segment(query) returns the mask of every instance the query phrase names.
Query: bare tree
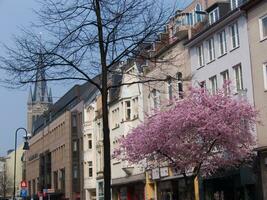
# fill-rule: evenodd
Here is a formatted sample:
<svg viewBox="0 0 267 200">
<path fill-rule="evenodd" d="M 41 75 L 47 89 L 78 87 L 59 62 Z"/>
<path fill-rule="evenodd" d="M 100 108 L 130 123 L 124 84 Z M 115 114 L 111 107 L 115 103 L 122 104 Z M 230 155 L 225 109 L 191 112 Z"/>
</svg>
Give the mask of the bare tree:
<svg viewBox="0 0 267 200">
<path fill-rule="evenodd" d="M 147 46 L 146 43 L 155 39 L 165 26 L 170 16 L 172 16 L 174 9 L 166 7 L 164 1 L 160 0 L 50 0 L 41 0 L 41 6 L 42 10 L 38 12 L 40 19 L 40 24 L 45 30 L 44 34 L 48 35 L 46 40 L 33 32 L 34 31 L 24 30 L 24 36 L 15 38 L 16 48 L 7 48 L 7 57 L 1 59 L 1 68 L 5 70 L 9 76 L 5 81 L 15 86 L 19 86 L 36 81 L 35 77 L 37 70 L 36 65 L 46 70 L 46 81 L 80 80 L 89 82 L 99 89 L 102 96 L 103 130 L 104 140 L 104 196 L 106 200 L 110 200 L 111 196 L 110 192 L 111 184 L 110 145 L 108 114 L 108 92 L 110 88 L 121 86 L 119 85 L 108 85 L 108 78 L 112 73 L 113 66 L 126 59 L 142 55 Z M 100 83 L 94 81 L 93 77 L 100 74 Z M 144 81 L 156 81 L 153 77 Z M 38 65 L 41 59 L 42 65 Z"/>
</svg>

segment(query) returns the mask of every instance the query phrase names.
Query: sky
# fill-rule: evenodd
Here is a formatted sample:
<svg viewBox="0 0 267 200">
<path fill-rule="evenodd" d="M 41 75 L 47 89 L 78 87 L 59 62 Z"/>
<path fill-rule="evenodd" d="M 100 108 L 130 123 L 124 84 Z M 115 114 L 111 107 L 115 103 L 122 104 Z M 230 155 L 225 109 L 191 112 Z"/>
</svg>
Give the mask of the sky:
<svg viewBox="0 0 267 200">
<path fill-rule="evenodd" d="M 14 149 L 14 144 L 15 132 L 17 128 L 22 127 L 26 128 L 27 112 L 27 100 L 28 96 L 29 88 L 23 90 L 19 90 L 9 89 L 5 88 L 0 85 L 0 156 L 5 156 L 8 149 Z M 15 35 L 20 35 L 20 27 L 24 27 L 29 28 L 31 22 L 37 22 L 37 17 L 33 10 L 38 10 L 39 5 L 37 0 L 0 0 L 0 42 L 12 47 L 12 37 Z M 53 97 L 55 101 L 67 91 L 72 85 L 63 86 L 63 84 L 52 85 L 48 83 L 48 86 L 52 88 Z M 172 3 L 176 1 L 179 1 L 180 6 L 183 7 L 192 0 L 163 0 L 167 3 Z M 18 140 L 19 144 L 23 142 L 22 137 L 24 132 L 18 134 Z M 0 48 L 0 55 L 3 56 L 5 52 L 1 45 Z M 3 78 L 4 76 L 3 72 L 0 71 L 0 78 Z"/>
</svg>

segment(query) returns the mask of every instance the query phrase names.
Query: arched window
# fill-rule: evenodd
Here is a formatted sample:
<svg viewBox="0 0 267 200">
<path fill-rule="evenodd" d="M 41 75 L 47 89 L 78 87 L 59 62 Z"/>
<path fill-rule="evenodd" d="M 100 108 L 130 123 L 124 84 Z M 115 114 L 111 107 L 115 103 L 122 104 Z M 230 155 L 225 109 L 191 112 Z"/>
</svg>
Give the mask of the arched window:
<svg viewBox="0 0 267 200">
<path fill-rule="evenodd" d="M 202 8 L 200 4 L 198 4 L 200 3 L 196 4 L 195 9 L 195 23 L 201 22 L 202 21 L 202 17 L 200 13 L 196 12 L 198 11 L 202 11 Z"/>
</svg>

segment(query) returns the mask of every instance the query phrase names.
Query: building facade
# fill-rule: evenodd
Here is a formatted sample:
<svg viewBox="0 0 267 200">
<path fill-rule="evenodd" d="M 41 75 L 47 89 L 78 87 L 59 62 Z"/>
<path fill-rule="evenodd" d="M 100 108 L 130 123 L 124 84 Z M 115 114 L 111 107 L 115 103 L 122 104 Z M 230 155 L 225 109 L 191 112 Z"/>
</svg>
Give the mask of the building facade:
<svg viewBox="0 0 267 200">
<path fill-rule="evenodd" d="M 83 156 L 82 151 L 83 147 L 82 138 L 83 140 L 82 127 L 83 105 L 83 100 L 85 96 L 93 87 L 88 83 L 81 85 L 76 85 L 54 104 L 50 108 L 47 112 L 47 115 L 41 115 L 39 119 L 34 124 L 34 130 L 33 135 L 29 141 L 30 149 L 26 154 L 26 178 L 28 182 L 30 196 L 35 197 L 42 195 L 44 196 L 47 189 L 51 189 L 51 198 L 58 199 L 62 198 L 74 200 L 78 199 L 82 199 L 83 178 L 83 163 L 82 165 Z"/>
<path fill-rule="evenodd" d="M 261 177 L 260 181 L 262 184 L 262 199 L 267 199 L 267 134 L 266 136 L 267 128 L 267 93 L 266 95 L 267 87 L 267 28 L 267 1 L 263 0 L 255 0 L 246 5 L 242 8 L 247 14 L 248 32 L 250 51 L 251 65 L 253 85 L 254 95 L 254 102 L 255 106 L 260 112 L 261 124 L 257 124 L 257 138 L 259 161 L 259 168 L 261 173 Z"/>
<path fill-rule="evenodd" d="M 218 2 L 205 9 L 208 17 L 206 23 L 186 44 L 189 49 L 189 53 L 191 61 L 191 66 L 193 78 L 191 83 L 195 86 L 206 87 L 210 93 L 214 94 L 225 86 L 225 93 L 234 93 L 236 98 L 245 100 L 254 105 L 253 91 L 252 70 L 250 55 L 248 27 L 246 13 L 239 8 L 246 1 L 229 1 L 227 2 Z M 200 197 L 203 199 L 209 199 L 217 196 L 221 199 L 257 199 L 259 194 L 257 182 L 257 177 L 252 168 L 241 167 L 240 170 L 229 170 L 223 175 L 215 176 L 201 181 L 200 190 Z M 223 85 L 230 82 L 230 85 Z"/>
</svg>

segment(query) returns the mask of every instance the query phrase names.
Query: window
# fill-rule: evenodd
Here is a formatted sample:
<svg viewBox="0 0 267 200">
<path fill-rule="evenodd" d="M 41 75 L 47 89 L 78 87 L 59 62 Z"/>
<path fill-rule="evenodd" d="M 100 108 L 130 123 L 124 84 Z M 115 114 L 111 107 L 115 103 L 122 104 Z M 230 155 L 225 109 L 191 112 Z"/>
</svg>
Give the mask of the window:
<svg viewBox="0 0 267 200">
<path fill-rule="evenodd" d="M 212 94 L 216 94 L 217 90 L 217 78 L 218 77 L 214 76 L 209 79 L 210 83 L 210 90 Z"/>
<path fill-rule="evenodd" d="M 183 86 L 182 77 L 182 73 L 180 72 L 179 71 L 176 75 L 177 80 L 177 84 L 178 94 L 180 99 L 183 99 Z"/>
<path fill-rule="evenodd" d="M 159 91 L 155 89 L 153 89 L 152 92 L 153 103 L 154 109 L 158 109 L 160 104 L 160 98 Z"/>
<path fill-rule="evenodd" d="M 88 175 L 89 177 L 93 177 L 93 166 L 92 161 L 89 161 L 88 164 Z"/>
<path fill-rule="evenodd" d="M 88 149 L 92 149 L 92 135 L 90 133 L 88 136 Z"/>
<path fill-rule="evenodd" d="M 202 11 L 201 5 L 198 3 L 195 8 L 195 12 L 196 10 L 195 15 L 195 23 L 201 22 L 202 21 L 202 17 L 200 13 L 198 13 L 198 11 Z"/>
<path fill-rule="evenodd" d="M 227 83 L 228 84 L 229 82 L 229 72 L 230 71 L 226 70 L 222 72 L 221 73 L 222 86 Z M 230 92 L 229 84 L 228 86 L 227 84 L 227 87 L 225 89 L 225 94 L 229 94 Z"/>
<path fill-rule="evenodd" d="M 261 40 L 263 40 L 267 38 L 267 15 L 263 16 L 265 17 L 260 18 L 260 34 Z"/>
<path fill-rule="evenodd" d="M 125 101 L 125 118 L 126 120 L 130 120 L 131 118 L 131 101 L 127 100 L 129 101 Z"/>
<path fill-rule="evenodd" d="M 225 54 L 227 50 L 226 39 L 226 34 L 224 30 L 218 35 L 219 37 L 219 41 L 220 55 L 221 56 Z"/>
<path fill-rule="evenodd" d="M 102 181 L 98 183 L 98 194 L 99 200 L 104 200 L 104 181 L 103 183 Z"/>
<path fill-rule="evenodd" d="M 73 114 L 71 118 L 72 120 L 72 127 L 77 127 L 77 115 L 75 114 Z"/>
<path fill-rule="evenodd" d="M 236 65 L 238 66 L 233 67 L 235 74 L 235 82 L 236 90 L 237 92 L 241 90 L 243 90 L 243 82 L 242 73 L 242 69 L 241 65 Z"/>
<path fill-rule="evenodd" d="M 213 24 L 214 23 L 218 20 L 219 20 L 219 8 L 218 7 L 216 8 L 209 13 L 209 24 Z"/>
<path fill-rule="evenodd" d="M 78 178 L 78 167 L 79 166 L 75 165 L 73 167 L 73 178 L 76 179 Z"/>
<path fill-rule="evenodd" d="M 119 107 L 118 107 L 112 111 L 112 128 L 116 128 L 119 127 L 119 119 L 120 121 L 119 114 Z"/>
<path fill-rule="evenodd" d="M 139 113 L 138 112 L 138 97 L 136 97 L 132 99 L 132 104 L 133 110 L 132 108 L 133 119 L 139 118 L 138 117 Z"/>
<path fill-rule="evenodd" d="M 204 65 L 204 58 L 203 45 L 201 45 L 197 47 L 198 59 L 198 63 L 200 67 Z"/>
<path fill-rule="evenodd" d="M 170 78 L 167 83 L 168 85 L 168 94 L 169 100 L 172 100 L 173 96 L 173 95 L 172 91 L 173 93 L 172 89 L 173 90 L 172 86 L 172 82 L 171 78 Z"/>
<path fill-rule="evenodd" d="M 186 15 L 187 25 L 193 25 L 193 14 L 191 13 L 187 13 Z"/>
<path fill-rule="evenodd" d="M 233 49 L 239 46 L 239 39 L 238 24 L 236 23 L 230 26 L 231 41 L 232 45 L 232 49 Z"/>
<path fill-rule="evenodd" d="M 267 90 L 267 64 L 266 62 L 263 66 L 263 70 L 264 82 L 264 89 Z"/>
<path fill-rule="evenodd" d="M 208 56 L 209 61 L 213 61 L 215 58 L 215 53 L 214 42 L 214 38 L 210 38 L 207 42 L 208 47 L 208 51 L 209 57 Z"/>
<path fill-rule="evenodd" d="M 229 74 L 228 70 L 221 72 L 222 81 L 222 85 L 223 84 L 229 81 Z"/>
<path fill-rule="evenodd" d="M 76 152 L 78 150 L 78 146 L 77 141 L 73 141 L 73 152 Z"/>
<path fill-rule="evenodd" d="M 241 6 L 242 4 L 246 2 L 246 0 L 230 0 L 231 8 L 233 10 Z"/>
</svg>

